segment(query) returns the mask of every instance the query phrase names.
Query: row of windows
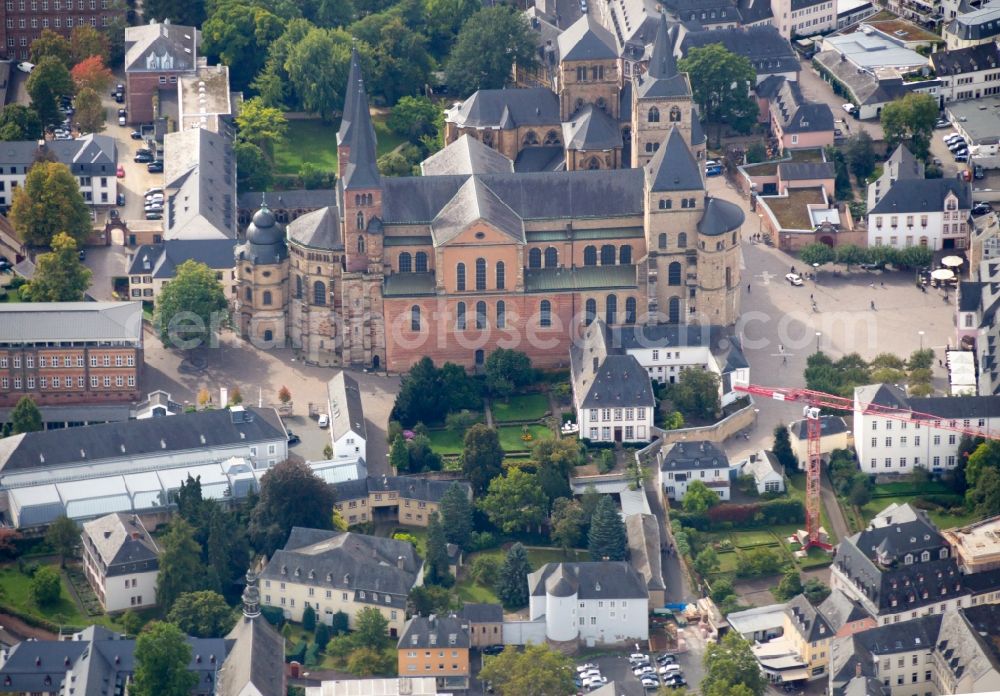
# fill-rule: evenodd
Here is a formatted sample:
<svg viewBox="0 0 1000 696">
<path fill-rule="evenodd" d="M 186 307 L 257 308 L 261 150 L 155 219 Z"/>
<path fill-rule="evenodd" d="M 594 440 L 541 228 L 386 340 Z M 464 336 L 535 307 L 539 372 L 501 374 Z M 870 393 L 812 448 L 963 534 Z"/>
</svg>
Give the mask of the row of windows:
<svg viewBox="0 0 1000 696">
<path fill-rule="evenodd" d="M 74 377 L 37 377 L 37 389 L 84 389 L 86 384 L 85 377 L 77 375 L 74 388 Z M 36 389 L 36 378 L 30 375 L 22 382 L 22 377 L 13 377 L 13 390 L 21 390 L 23 383 L 25 389 L 30 390 Z M 112 376 L 106 375 L 101 378 L 97 376 L 90 376 L 90 388 L 100 388 L 103 381 L 103 387 L 108 388 L 112 387 Z M 115 387 L 121 388 L 125 386 L 135 387 L 136 379 L 133 374 L 126 377 L 119 375 L 114 377 L 113 383 Z M 0 388 L 5 390 L 10 389 L 11 379 L 4 375 L 0 380 Z"/>
<path fill-rule="evenodd" d="M 675 123 L 682 121 L 682 114 L 681 109 L 677 106 L 672 106 L 670 109 L 668 114 L 669 122 Z M 650 123 L 658 123 L 661 119 L 660 109 L 654 106 L 649 109 L 647 116 L 647 121 Z"/>
<path fill-rule="evenodd" d="M 643 441 L 647 439 L 646 432 L 646 426 L 633 426 L 629 425 L 624 427 L 621 439 L 625 441 Z M 612 429 L 608 426 L 604 426 L 599 429 L 596 427 L 589 427 L 589 439 L 594 440 L 610 441 L 612 438 Z"/>
<path fill-rule="evenodd" d="M 84 356 L 80 355 L 73 356 L 65 355 L 61 358 L 57 356 L 51 356 L 39 355 L 37 362 L 39 368 L 80 367 L 85 367 Z M 117 354 L 113 356 L 114 367 L 120 367 L 126 366 L 135 367 L 135 355 L 130 353 L 125 355 Z M 90 355 L 90 367 L 112 367 L 112 355 L 105 354 L 101 356 Z M 11 359 L 6 356 L 0 356 L 0 368 L 7 368 L 11 363 L 14 369 L 22 368 L 22 360 L 20 355 L 14 355 Z M 26 369 L 34 369 L 36 363 L 35 356 L 29 354 L 24 356 L 24 365 Z"/>
<path fill-rule="evenodd" d="M 475 261 L 475 290 L 480 291 L 487 289 L 487 263 L 485 259 L 480 258 Z M 503 261 L 497 261 L 495 268 L 495 289 L 500 290 L 505 289 L 505 265 Z M 467 289 L 466 282 L 466 264 L 459 262 L 456 267 L 456 287 L 458 291 L 464 291 Z"/>
<path fill-rule="evenodd" d="M 398 269 L 400 273 L 416 272 L 420 273 L 428 271 L 428 258 L 426 253 L 421 251 L 412 256 L 410 252 L 401 252 L 398 259 Z"/>
<path fill-rule="evenodd" d="M 49 0 L 30 0 L 30 10 L 34 12 L 39 10 L 40 7 L 42 11 L 49 11 Z M 91 10 L 97 9 L 97 0 L 78 0 L 77 5 L 77 9 L 81 11 L 86 9 L 88 5 Z M 52 0 L 52 9 L 55 11 L 62 11 L 63 7 L 63 0 Z M 15 4 L 13 0 L 6 0 L 5 7 L 8 12 L 14 11 Z M 26 11 L 26 0 L 18 0 L 16 8 L 20 11 Z M 72 0 L 65 0 L 65 11 L 73 11 L 74 7 Z M 110 0 L 100 0 L 100 7 L 105 10 L 109 8 Z"/>
<path fill-rule="evenodd" d="M 76 26 L 84 26 L 89 23 L 93 27 L 97 26 L 97 17 L 86 18 L 81 16 L 74 22 L 74 17 L 66 17 L 65 22 L 65 28 L 73 28 L 75 23 Z M 40 19 L 33 17 L 30 20 L 30 29 L 36 29 L 40 28 L 45 29 L 50 27 L 50 21 L 48 17 L 44 17 Z M 27 29 L 29 22 L 24 18 L 17 19 L 17 28 L 22 29 Z M 56 29 L 62 28 L 62 20 L 59 16 L 52 19 L 52 27 Z M 14 20 L 9 17 L 6 20 L 6 29 L 15 29 Z M 107 16 L 101 15 L 101 27 L 107 27 L 109 23 Z M 20 45 L 23 47 L 28 45 L 28 37 L 20 36 Z M 8 37 L 7 43 L 8 47 L 15 47 L 15 37 Z"/>
<path fill-rule="evenodd" d="M 609 324 L 618 323 L 618 297 L 612 294 L 605 298 L 605 321 Z M 542 300 L 539 305 L 539 326 L 544 327 L 552 327 L 552 305 L 550 300 Z M 480 330 L 487 328 L 487 305 L 485 301 L 476 302 L 475 313 L 475 327 Z M 625 299 L 625 308 L 624 323 L 635 324 L 637 312 L 637 301 L 633 296 Z M 467 305 L 463 302 L 459 302 L 456 307 L 456 330 L 463 330 L 467 329 Z M 506 303 L 501 300 L 496 303 L 496 328 L 506 328 Z M 591 297 L 585 304 L 585 316 L 588 326 L 597 316 L 597 301 Z M 411 308 L 411 318 L 410 323 L 412 331 L 421 331 L 421 308 L 414 304 Z"/>
<path fill-rule="evenodd" d="M 645 420 L 646 416 L 646 408 L 617 408 L 613 409 L 607 408 L 602 409 L 589 409 L 589 417 L 590 421 L 597 422 L 599 413 L 601 421 L 613 421 L 632 420 Z"/>
<path fill-rule="evenodd" d="M 942 462 L 941 456 L 932 456 L 931 461 L 932 469 L 940 469 Z M 948 455 L 945 460 L 947 468 L 952 468 L 956 465 L 957 459 L 955 455 Z M 898 467 L 905 468 L 910 465 L 907 457 L 898 457 Z M 893 458 L 887 456 L 883 461 L 885 468 L 893 468 Z M 912 464 L 915 467 L 923 466 L 920 457 L 914 457 Z M 877 467 L 877 459 L 873 457 L 870 460 L 870 469 L 874 471 Z"/>
</svg>

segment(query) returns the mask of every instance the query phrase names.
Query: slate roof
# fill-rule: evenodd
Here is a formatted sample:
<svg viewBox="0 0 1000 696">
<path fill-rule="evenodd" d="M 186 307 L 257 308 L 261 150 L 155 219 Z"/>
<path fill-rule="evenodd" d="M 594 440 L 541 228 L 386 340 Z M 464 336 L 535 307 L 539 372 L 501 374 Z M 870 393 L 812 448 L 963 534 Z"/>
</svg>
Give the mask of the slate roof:
<svg viewBox="0 0 1000 696">
<path fill-rule="evenodd" d="M 196 65 L 200 40 L 200 31 L 194 27 L 165 23 L 152 23 L 133 27 L 126 27 L 125 39 L 126 51 L 124 62 L 126 73 L 137 72 L 194 71 Z M 164 58 L 173 59 L 165 63 Z"/>
<path fill-rule="evenodd" d="M 255 264 L 276 264 L 288 259 L 288 252 L 285 225 L 277 221 L 276 217 L 263 200 L 259 209 L 253 214 L 252 219 L 245 232 L 244 242 L 236 247 L 235 252 L 237 261 L 245 260 Z"/>
<path fill-rule="evenodd" d="M 242 210 L 255 211 L 264 199 L 272 210 L 297 209 L 317 209 L 328 206 L 336 205 L 336 189 L 296 189 L 283 191 L 267 192 L 246 192 L 238 195 L 238 207 Z"/>
<path fill-rule="evenodd" d="M 156 418 L 82 426 L 73 429 L 72 437 L 66 437 L 66 433 L 55 430 L 25 433 L 0 440 L 0 474 L 22 470 L 93 464 L 97 461 L 210 448 L 228 445 L 243 445 L 285 439 L 287 434 L 274 408 L 258 408 L 250 406 L 241 411 L 226 409 L 179 414 L 168 418 Z"/>
<path fill-rule="evenodd" d="M 942 419 L 954 419 L 977 418 L 1000 413 L 1000 397 L 994 396 L 919 397 L 908 397 L 899 388 L 886 384 L 856 387 L 856 398 L 863 404 L 872 403 L 915 412 L 925 421 L 930 416 Z"/>
<path fill-rule="evenodd" d="M 684 33 L 680 48 L 685 57 L 692 48 L 721 43 L 728 50 L 749 60 L 758 75 L 769 75 L 777 73 L 797 73 L 799 69 L 798 59 L 789 41 L 782 36 L 776 27 L 770 25 L 728 28 Z M 762 0 L 753 0 L 746 5 L 764 7 L 770 13 L 770 5 Z"/>
<path fill-rule="evenodd" d="M 141 302 L 80 302 L 22 303 L 0 303 L 0 345 L 15 345 L 20 343 L 67 342 L 125 342 L 132 345 L 141 345 L 143 334 Z"/>
<path fill-rule="evenodd" d="M 730 0 L 669 0 L 666 4 L 668 8 L 672 10 L 682 22 L 688 23 L 693 22 L 705 26 L 727 23 L 740 22 L 740 15 L 735 3 Z"/>
<path fill-rule="evenodd" d="M 522 219 L 477 176 L 472 176 L 461 186 L 450 201 L 444 206 L 431 223 L 431 231 L 435 247 L 440 246 L 453 240 L 474 222 L 481 220 L 520 243 L 525 243 L 524 224 Z"/>
<path fill-rule="evenodd" d="M 650 407 L 655 405 L 651 383 L 647 373 L 633 356 L 612 353 L 607 349 L 608 330 L 602 319 L 597 319 L 588 326 L 581 341 L 574 342 L 570 350 L 571 366 L 571 375 L 577 408 Z"/>
<path fill-rule="evenodd" d="M 783 468 L 772 451 L 762 450 L 759 452 L 751 455 L 742 466 L 741 473 L 745 475 L 748 471 L 755 479 L 758 483 L 765 480 L 768 475 L 776 474 L 780 477 L 784 475 Z"/>
<path fill-rule="evenodd" d="M 749 25 L 768 20 L 773 18 L 773 12 L 771 4 L 768 0 L 738 0 L 737 7 L 740 17 L 741 23 L 745 25 Z"/>
<path fill-rule="evenodd" d="M 471 603 L 465 602 L 461 611 L 461 615 L 471 623 L 481 624 L 482 623 L 502 623 L 503 619 L 503 609 L 500 604 L 482 603 Z"/>
<path fill-rule="evenodd" d="M 940 630 L 942 614 L 931 614 L 906 621 L 879 626 L 833 640 L 830 653 L 830 683 L 836 693 L 846 683 L 857 676 L 859 664 L 862 677 L 876 676 L 874 668 L 882 657 L 902 653 L 932 649 Z"/>
<path fill-rule="evenodd" d="M 231 269 L 234 263 L 234 251 L 238 248 L 234 240 L 229 238 L 219 239 L 174 239 L 156 244 L 139 246 L 135 251 L 128 270 L 128 275 L 148 275 L 158 279 L 170 279 L 175 278 L 177 267 L 188 259 L 207 264 L 210 269 Z"/>
<path fill-rule="evenodd" d="M 783 181 L 809 180 L 822 179 L 833 179 L 835 176 L 835 168 L 833 162 L 784 162 L 778 164 L 778 172 L 779 178 Z"/>
<path fill-rule="evenodd" d="M 367 439 L 366 425 L 361 396 L 357 381 L 343 370 L 328 381 L 328 399 L 330 410 L 330 431 L 334 440 L 338 439 L 349 432 L 353 432 L 363 439 Z"/>
<path fill-rule="evenodd" d="M 1000 34 L 1000 2 L 986 2 L 980 8 L 957 16 L 946 27 L 946 31 L 954 35 L 961 40 L 982 40 L 991 38 Z"/>
<path fill-rule="evenodd" d="M 706 346 L 723 367 L 724 372 L 750 367 L 743 353 L 739 339 L 731 334 L 729 330 L 720 326 L 701 326 L 677 324 L 645 324 L 620 326 L 611 329 L 611 344 L 615 350 L 632 350 L 644 348 L 654 348 Z"/>
<path fill-rule="evenodd" d="M 101 560 L 107 577 L 154 571 L 158 569 L 159 549 L 137 516 L 124 513 L 113 513 L 83 524 L 84 544 L 89 539 L 91 545 Z"/>
<path fill-rule="evenodd" d="M 823 415 L 820 418 L 821 437 L 835 434 L 846 433 L 848 429 L 845 421 L 841 416 Z M 789 424 L 789 432 L 802 441 L 808 439 L 808 422 L 804 418 L 793 422 Z"/>
<path fill-rule="evenodd" d="M 627 264 L 611 266 L 587 266 L 571 268 L 524 269 L 524 284 L 525 292 L 532 293 L 573 290 L 619 289 L 637 289 L 636 266 Z"/>
<path fill-rule="evenodd" d="M 383 297 L 404 297 L 431 296 L 436 295 L 435 273 L 431 272 L 395 273 L 385 276 L 383 284 Z"/>
<path fill-rule="evenodd" d="M 529 592 L 531 596 L 540 596 L 546 594 L 549 579 L 555 575 L 558 591 L 572 590 L 569 595 L 575 594 L 579 600 L 606 599 L 648 599 L 648 592 L 645 581 L 629 563 L 622 561 L 598 561 L 596 562 L 564 563 L 548 563 L 528 575 Z"/>
<path fill-rule="evenodd" d="M 558 144 L 553 146 L 535 146 L 523 148 L 518 154 L 514 162 L 514 170 L 519 173 L 528 173 L 565 171 L 565 152 L 563 147 Z"/>
<path fill-rule="evenodd" d="M 833 633 L 837 633 L 846 625 L 859 621 L 865 620 L 870 618 L 862 605 L 839 590 L 834 590 L 826 599 L 817 606 L 818 611 L 826 622 Z"/>
<path fill-rule="evenodd" d="M 95 175 L 113 176 L 116 170 L 117 160 L 117 142 L 109 135 L 89 134 L 72 140 L 51 140 L 40 146 L 37 140 L 9 141 L 0 143 L 0 165 L 15 167 L 18 173 L 25 173 L 36 160 L 42 151 L 49 153 L 58 161 L 68 166 L 74 175 Z"/>
<path fill-rule="evenodd" d="M 788 133 L 799 133 L 833 131 L 834 121 L 832 112 L 828 104 L 809 102 L 803 96 L 798 82 L 785 80 L 781 85 L 775 97 L 771 102 L 771 111 L 773 116 L 781 125 L 783 132 Z"/>
<path fill-rule="evenodd" d="M 544 87 L 535 88 L 479 90 L 469 97 L 457 108 L 449 112 L 448 117 L 460 127 L 501 127 L 507 129 L 516 127 L 554 125 L 561 122 L 558 97 L 551 89 Z"/>
<path fill-rule="evenodd" d="M 329 205 L 305 214 L 290 222 L 287 226 L 288 239 L 294 244 L 322 250 L 343 250 L 344 246 L 342 240 L 338 209 L 335 205 Z"/>
<path fill-rule="evenodd" d="M 895 179 L 899 180 L 906 179 L 924 179 L 924 166 L 922 162 L 916 158 L 904 144 L 900 144 L 887 160 L 887 169 L 891 170 Z"/>
<path fill-rule="evenodd" d="M 164 157 L 165 163 L 164 180 L 167 189 L 164 230 L 165 239 L 191 239 L 236 238 L 236 164 L 232 138 L 200 127 L 167 134 L 164 138 Z"/>
<path fill-rule="evenodd" d="M 466 480 L 440 480 L 417 476 L 383 476 L 381 477 L 371 477 L 334 484 L 338 500 L 356 499 L 365 497 L 371 493 L 393 491 L 399 493 L 401 498 L 436 503 L 440 501 L 451 485 L 457 483 L 471 496 L 471 486 Z"/>
<path fill-rule="evenodd" d="M 700 234 L 708 236 L 718 236 L 733 231 L 743 224 L 745 217 L 742 208 L 730 202 L 718 198 L 708 197 L 702 217 L 698 224 L 698 230 Z"/>
<path fill-rule="evenodd" d="M 936 75 L 940 76 L 953 75 L 961 75 L 967 73 L 995 69 L 1000 63 L 1000 46 L 993 42 L 986 43 L 956 50 L 940 51 L 931 54 L 930 58 Z"/>
<path fill-rule="evenodd" d="M 341 182 L 345 190 L 377 188 L 380 182 L 380 174 L 377 167 L 376 148 L 376 137 L 370 113 L 368 100 L 363 81 L 359 79 L 355 96 L 352 102 L 352 110 L 344 141 L 349 148 L 349 156 Z"/>
<path fill-rule="evenodd" d="M 709 441 L 674 442 L 663 454 L 660 466 L 661 471 L 681 471 L 707 469 L 729 469 L 729 462 L 727 456 L 716 444 Z"/>
<path fill-rule="evenodd" d="M 832 638 L 834 633 L 824 616 L 809 602 L 802 593 L 790 599 L 785 609 L 786 616 L 790 619 L 792 624 L 805 642 L 811 643 Z"/>
<path fill-rule="evenodd" d="M 657 516 L 650 514 L 640 513 L 625 516 L 625 520 L 629 549 L 629 556 L 630 562 L 645 580 L 649 591 L 658 591 L 666 589 L 662 574 L 662 552 L 659 522 Z"/>
<path fill-rule="evenodd" d="M 891 186 L 868 214 L 901 214 L 943 211 L 945 198 L 951 193 L 957 197 L 959 210 L 969 210 L 972 205 L 971 187 L 969 183 L 950 178 L 940 179 L 907 179 L 904 184 Z"/>
<path fill-rule="evenodd" d="M 468 649 L 471 644 L 468 621 L 453 615 L 449 616 L 438 616 L 432 615 L 428 617 L 418 615 L 412 617 L 405 625 L 397 645 L 399 650 L 421 648 Z"/>
<path fill-rule="evenodd" d="M 964 281 L 959 284 L 958 291 L 958 311 L 963 312 L 974 312 L 979 309 L 983 293 L 983 288 L 990 284 L 980 282 L 968 281 Z"/>
<path fill-rule="evenodd" d="M 563 137 L 567 150 L 579 150 L 583 151 L 598 150 L 609 150 L 623 147 L 621 131 L 618 123 L 603 111 L 592 104 L 588 103 L 572 115 L 569 120 L 562 123 Z"/>
<path fill-rule="evenodd" d="M 661 13 L 656 35 L 652 48 L 647 71 L 634 79 L 638 97 L 651 99 L 690 96 L 692 91 L 687 74 L 678 72 L 674 50 L 677 34 L 677 26 L 668 28 L 665 14 Z"/>
<path fill-rule="evenodd" d="M 233 643 L 230 651 L 218 673 L 218 696 L 239 696 L 250 693 L 260 696 L 286 696 L 284 675 L 284 639 L 263 616 L 249 617 L 243 615 L 225 638 Z"/>
<path fill-rule="evenodd" d="M 364 92 L 363 77 L 360 66 L 360 57 L 356 45 L 352 45 L 352 49 L 348 75 L 344 90 L 344 104 L 341 122 L 336 137 L 338 145 L 342 144 L 350 137 L 352 121 L 355 112 L 357 95 Z M 360 85 L 361 90 L 356 89 Z"/>
<path fill-rule="evenodd" d="M 355 592 L 355 601 L 395 608 L 405 607 L 407 595 L 417 581 L 423 563 L 411 543 L 394 539 L 353 533 L 310 529 L 294 527 L 284 548 L 275 552 L 261 574 L 261 579 L 299 583 L 311 586 Z"/>
<path fill-rule="evenodd" d="M 490 173 L 510 173 L 514 171 L 514 166 L 512 161 L 494 149 L 485 145 L 469 134 L 464 134 L 456 140 L 421 162 L 421 175 L 426 176 L 453 175 L 466 175 Z"/>
<path fill-rule="evenodd" d="M 586 13 L 559 35 L 557 41 L 561 61 L 596 60 L 614 60 L 618 58 L 614 37 L 591 14 Z"/>
<path fill-rule="evenodd" d="M 679 130 L 672 126 L 665 141 L 644 169 L 650 190 L 654 192 L 684 191 L 704 190 L 703 166 L 697 162 Z"/>
</svg>

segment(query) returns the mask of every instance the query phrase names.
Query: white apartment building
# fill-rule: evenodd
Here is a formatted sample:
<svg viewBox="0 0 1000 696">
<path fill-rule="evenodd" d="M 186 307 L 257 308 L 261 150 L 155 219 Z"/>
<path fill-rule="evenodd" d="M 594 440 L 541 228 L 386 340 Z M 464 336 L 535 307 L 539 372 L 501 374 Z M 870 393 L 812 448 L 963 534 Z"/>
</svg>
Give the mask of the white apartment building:
<svg viewBox="0 0 1000 696">
<path fill-rule="evenodd" d="M 694 441 L 690 442 L 679 442 L 662 448 L 657 452 L 660 492 L 666 499 L 682 501 L 692 481 L 701 481 L 718 495 L 721 500 L 726 501 L 730 499 L 729 461 L 726 455 L 715 443 L 707 441 Z"/>
<path fill-rule="evenodd" d="M 868 213 L 868 246 L 887 246 L 900 249 L 912 246 L 924 246 L 934 250 L 968 248 L 972 199 L 970 183 L 952 178 L 931 179 L 907 178 L 895 180 Z"/>
<path fill-rule="evenodd" d="M 986 96 L 1000 94 L 1000 47 L 993 41 L 956 50 L 938 51 L 930 55 L 930 60 L 936 74 L 941 83 L 939 94 L 944 102 L 948 102 L 980 98 Z"/>
<path fill-rule="evenodd" d="M 915 467 L 923 467 L 935 473 L 952 469 L 958 464 L 958 445 L 962 434 L 945 428 L 966 428 L 994 434 L 1000 426 L 1000 397 L 990 396 L 924 397 L 908 397 L 901 388 L 887 384 L 861 386 L 855 389 L 854 404 L 855 447 L 861 471 L 872 474 L 907 474 Z M 903 418 L 910 412 L 910 421 L 902 421 L 870 414 L 865 411 L 872 404 L 901 409 Z"/>
<path fill-rule="evenodd" d="M 328 404 L 330 420 L 329 427 L 334 459 L 366 459 L 367 432 L 361 395 L 356 379 L 342 371 L 328 382 Z"/>
<path fill-rule="evenodd" d="M 85 575 L 105 611 L 109 613 L 155 606 L 159 549 L 138 517 L 128 513 L 113 513 L 84 524 L 81 538 L 82 556 Z"/>
<path fill-rule="evenodd" d="M 14 189 L 24 184 L 28 171 L 43 150 L 52 155 L 57 161 L 67 165 L 79 184 L 85 203 L 101 206 L 115 206 L 117 196 L 117 145 L 114 138 L 104 135 L 89 134 L 73 140 L 35 141 L 15 141 L 5 142 L 0 150 L 0 207 L 8 207 L 12 204 Z"/>
<path fill-rule="evenodd" d="M 774 14 L 774 23 L 785 38 L 808 36 L 832 31 L 837 28 L 838 10 L 838 3 L 834 0 L 772 0 L 772 10 Z"/>
</svg>

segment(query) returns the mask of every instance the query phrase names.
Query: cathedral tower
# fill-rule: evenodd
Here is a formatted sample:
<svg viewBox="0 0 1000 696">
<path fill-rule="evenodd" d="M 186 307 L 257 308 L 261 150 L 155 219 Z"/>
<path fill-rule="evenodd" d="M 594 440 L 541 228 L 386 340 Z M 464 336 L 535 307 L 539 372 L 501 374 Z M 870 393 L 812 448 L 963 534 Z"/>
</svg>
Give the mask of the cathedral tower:
<svg viewBox="0 0 1000 696">
<path fill-rule="evenodd" d="M 260 209 L 255 213 L 246 231 L 246 241 L 236 248 L 236 268 L 237 284 L 236 311 L 241 336 L 260 348 L 283 347 L 286 339 L 286 321 L 288 306 L 288 251 L 286 243 L 284 226 L 277 222 L 273 213 L 268 209 L 266 202 L 262 202 Z"/>
</svg>

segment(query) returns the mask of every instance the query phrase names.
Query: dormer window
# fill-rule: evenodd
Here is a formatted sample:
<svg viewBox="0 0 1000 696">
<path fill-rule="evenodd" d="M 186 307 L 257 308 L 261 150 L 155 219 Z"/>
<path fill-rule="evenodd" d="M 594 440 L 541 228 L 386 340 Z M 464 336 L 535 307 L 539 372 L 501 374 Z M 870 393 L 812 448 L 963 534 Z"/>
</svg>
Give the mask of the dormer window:
<svg viewBox="0 0 1000 696">
<path fill-rule="evenodd" d="M 904 560 L 905 565 L 909 565 L 913 563 L 913 555 L 909 553 L 905 555 Z"/>
<path fill-rule="evenodd" d="M 921 555 L 921 560 L 922 562 L 926 562 L 930 560 L 930 555 L 929 551 L 923 551 Z"/>
<path fill-rule="evenodd" d="M 281 568 L 280 573 L 281 571 L 281 575 L 287 575 L 287 566 L 283 565 Z"/>
<path fill-rule="evenodd" d="M 946 548 L 941 548 L 939 552 L 939 557 L 940 559 L 944 559 L 948 558 L 948 549 Z"/>
</svg>

